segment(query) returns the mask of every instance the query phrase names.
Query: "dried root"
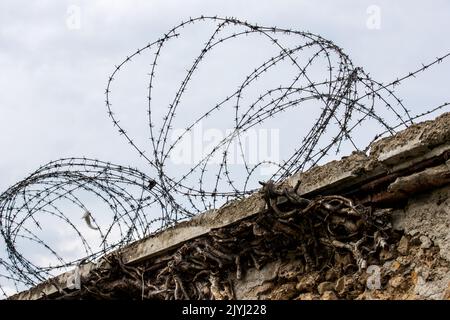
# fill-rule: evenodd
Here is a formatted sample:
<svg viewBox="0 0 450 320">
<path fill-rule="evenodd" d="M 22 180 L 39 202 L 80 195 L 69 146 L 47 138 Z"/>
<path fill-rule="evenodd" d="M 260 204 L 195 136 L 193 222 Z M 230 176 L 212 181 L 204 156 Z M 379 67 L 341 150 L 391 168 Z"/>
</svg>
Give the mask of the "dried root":
<svg viewBox="0 0 450 320">
<path fill-rule="evenodd" d="M 212 231 L 207 235 L 185 244 L 174 252 L 155 268 L 154 261 L 147 261 L 137 266 L 125 265 L 117 254 L 109 257 L 108 268 L 97 270 L 84 284 L 78 294 L 67 294 L 62 297 L 69 299 L 80 298 L 113 299 L 127 298 L 142 299 L 234 299 L 233 281 L 245 278 L 246 271 L 250 268 L 260 269 L 268 263 L 293 252 L 303 263 L 302 267 L 304 271 L 344 268 L 355 266 L 360 270 L 366 268 L 368 259 L 379 250 L 387 248 L 389 239 L 388 235 L 389 225 L 388 213 L 374 213 L 368 208 L 357 206 L 349 199 L 341 196 L 324 196 L 311 200 L 300 197 L 296 192 L 295 188 L 280 190 L 271 182 L 263 184 L 262 192 L 267 205 L 266 211 L 235 225 Z M 349 254 L 351 259 L 336 261 L 335 259 Z"/>
</svg>

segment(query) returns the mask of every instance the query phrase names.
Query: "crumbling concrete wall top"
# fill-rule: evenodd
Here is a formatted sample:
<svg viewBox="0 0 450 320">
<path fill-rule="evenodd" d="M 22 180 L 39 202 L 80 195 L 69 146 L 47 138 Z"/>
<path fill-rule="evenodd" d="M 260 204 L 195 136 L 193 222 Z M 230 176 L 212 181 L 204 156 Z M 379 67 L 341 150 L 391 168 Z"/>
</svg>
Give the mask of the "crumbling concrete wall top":
<svg viewBox="0 0 450 320">
<path fill-rule="evenodd" d="M 424 298 L 439 299 L 449 296 L 450 230 L 449 188 L 450 178 L 450 113 L 446 113 L 431 121 L 416 124 L 393 136 L 381 139 L 371 144 L 369 155 L 358 152 L 291 177 L 274 188 L 278 190 L 298 188 L 295 192 L 299 197 L 312 200 L 318 197 L 336 195 L 343 196 L 355 203 L 375 211 L 384 210 L 392 215 L 393 232 L 400 232 L 390 244 L 392 251 L 383 247 L 373 262 L 378 264 L 385 283 L 381 283 L 382 290 L 371 291 L 367 289 L 368 273 L 358 273 L 358 279 L 350 278 L 345 273 L 338 278 L 329 271 L 323 274 L 317 271 L 305 270 L 304 265 L 293 255 L 247 271 L 245 277 L 235 276 L 230 278 L 235 293 L 223 293 L 224 289 L 214 282 L 216 278 L 210 277 L 208 290 L 216 299 L 231 294 L 236 298 L 268 298 L 272 299 L 305 298 L 342 298 L 346 299 L 361 298 Z M 251 223 L 268 210 L 267 194 L 259 192 L 241 200 L 233 201 L 219 209 L 206 212 L 192 219 L 117 251 L 124 266 L 132 266 L 151 261 L 153 265 L 162 265 L 175 257 L 186 244 L 221 230 Z M 68 289 L 68 279 L 74 276 L 72 271 L 12 297 L 16 299 L 39 299 L 43 297 L 61 297 Z M 81 280 L 88 279 L 100 264 L 89 263 L 81 267 Z M 276 199 L 275 209 L 293 199 L 281 194 Z M 333 259 L 338 262 L 349 258 L 339 253 Z M 253 228 L 255 234 L 264 235 L 263 231 Z"/>
</svg>

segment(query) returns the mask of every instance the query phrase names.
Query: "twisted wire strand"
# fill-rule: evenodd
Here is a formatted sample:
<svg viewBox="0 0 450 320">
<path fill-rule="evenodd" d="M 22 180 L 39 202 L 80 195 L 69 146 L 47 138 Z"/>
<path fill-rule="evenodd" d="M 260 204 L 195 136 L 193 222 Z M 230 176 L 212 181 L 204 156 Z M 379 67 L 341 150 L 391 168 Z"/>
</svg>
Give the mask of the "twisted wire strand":
<svg viewBox="0 0 450 320">
<path fill-rule="evenodd" d="M 214 209 L 231 199 L 239 199 L 257 190 L 255 182 L 259 180 L 258 169 L 269 164 L 277 169 L 266 180 L 280 181 L 317 164 L 332 153 L 339 154 L 346 143 L 355 151 L 361 148 L 354 136 L 355 130 L 370 121 L 378 125 L 375 139 L 411 125 L 415 120 L 448 107 L 449 101 L 413 116 L 394 91 L 399 84 L 441 63 L 450 53 L 437 58 L 415 70 L 384 84 L 371 78 L 363 68 L 354 66 L 349 56 L 336 44 L 315 34 L 283 28 L 261 26 L 232 18 L 202 16 L 188 19 L 171 29 L 161 37 L 134 52 L 117 65 L 108 79 L 105 93 L 107 113 L 114 126 L 138 156 L 144 159 L 151 173 L 146 174 L 137 169 L 93 159 L 79 158 L 60 159 L 42 166 L 29 176 L 11 187 L 0 195 L 0 228 L 2 248 L 0 255 L 0 291 L 5 296 L 32 286 L 62 271 L 154 233 L 205 210 Z M 260 41 L 271 45 L 278 54 L 268 56 L 242 79 L 238 87 L 217 98 L 216 104 L 195 107 L 202 112 L 193 121 L 185 123 L 182 133 L 171 141 L 175 121 L 194 108 L 183 103 L 192 80 L 203 63 L 228 42 L 245 41 L 250 37 L 255 37 Z M 147 94 L 148 143 L 144 146 L 137 143 L 116 115 L 116 106 L 113 102 L 114 81 L 127 66 L 144 53 L 151 55 Z M 268 121 L 289 111 L 293 114 L 290 126 L 296 126 L 302 111 L 312 105 L 320 112 L 304 135 L 294 137 L 288 142 L 296 147 L 280 162 L 264 159 L 256 163 L 248 161 L 244 144 L 246 134 L 256 128 L 264 127 Z M 158 64 L 168 44 L 183 38 L 184 31 L 194 24 L 213 28 L 167 105 L 154 104 L 154 87 L 157 82 Z M 219 111 L 226 111 L 233 125 L 224 137 L 182 174 L 175 174 L 170 168 L 171 157 L 186 137 L 206 119 L 224 117 Z M 288 63 L 296 76 L 282 80 L 278 85 L 262 90 L 253 101 L 247 101 L 244 97 L 274 70 L 280 69 Z M 58 246 L 65 233 L 70 234 L 75 245 L 84 254 L 73 257 Z M 238 170 L 229 157 L 235 144 L 242 162 L 242 167 Z M 55 228 L 60 230 L 59 238 L 52 238 Z M 167 108 L 161 119 L 157 117 L 162 108 Z M 315 68 L 321 68 L 320 81 Z M 87 225 L 80 218 L 84 211 Z"/>
</svg>

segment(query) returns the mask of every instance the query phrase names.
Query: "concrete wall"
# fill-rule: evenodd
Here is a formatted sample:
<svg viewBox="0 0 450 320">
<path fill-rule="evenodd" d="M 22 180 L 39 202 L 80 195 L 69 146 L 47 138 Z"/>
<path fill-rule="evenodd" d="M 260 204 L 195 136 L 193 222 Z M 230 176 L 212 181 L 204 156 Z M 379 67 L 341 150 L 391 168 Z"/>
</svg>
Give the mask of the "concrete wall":
<svg viewBox="0 0 450 320">
<path fill-rule="evenodd" d="M 330 272 L 305 272 L 294 257 L 288 256 L 268 264 L 259 270 L 254 269 L 247 271 L 242 279 L 232 279 L 236 298 L 255 299 L 261 298 L 272 299 L 373 299 L 441 299 L 450 297 L 450 201 L 449 197 L 450 189 L 450 112 L 433 120 L 414 125 L 393 137 L 382 139 L 370 145 L 370 154 L 356 153 L 289 178 L 278 187 L 293 187 L 301 179 L 298 195 L 311 199 L 320 195 L 343 195 L 363 205 L 382 210 L 392 208 L 393 228 L 403 234 L 394 246 L 394 253 L 379 257 L 374 267 L 381 285 L 380 289 L 369 289 L 367 283 L 374 280 L 374 272 L 361 272 L 352 277 L 346 276 L 337 277 Z M 217 210 L 209 211 L 149 238 L 137 242 L 119 251 L 125 264 L 135 265 L 157 259 L 189 242 L 206 235 L 213 230 L 223 228 L 261 213 L 267 208 L 261 192 L 242 200 L 231 202 Z M 13 297 L 17 299 L 38 299 L 44 297 L 57 297 L 66 289 L 73 272 L 69 272 Z M 90 263 L 81 267 L 81 281 L 87 278 L 99 265 Z"/>
<path fill-rule="evenodd" d="M 303 263 L 289 257 L 267 265 L 260 270 L 253 269 L 247 272 L 245 278 L 236 282 L 235 290 L 237 299 L 297 299 L 301 300 L 324 299 L 450 299 L 450 188 L 446 186 L 410 198 L 404 208 L 393 211 L 393 225 L 395 229 L 403 231 L 404 235 L 396 246 L 395 255 L 388 257 L 378 265 L 382 287 L 378 290 L 372 290 L 367 287 L 368 278 L 375 274 L 369 273 L 356 275 L 352 277 L 346 276 L 337 278 L 330 274 L 321 274 L 320 272 L 304 273 L 299 267 Z"/>
</svg>

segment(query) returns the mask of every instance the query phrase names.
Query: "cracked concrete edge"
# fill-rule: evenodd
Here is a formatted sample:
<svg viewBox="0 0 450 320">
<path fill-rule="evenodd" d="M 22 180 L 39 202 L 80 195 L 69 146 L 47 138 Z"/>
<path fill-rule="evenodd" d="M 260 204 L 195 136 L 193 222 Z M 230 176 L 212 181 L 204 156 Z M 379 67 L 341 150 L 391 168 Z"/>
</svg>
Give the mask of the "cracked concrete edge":
<svg viewBox="0 0 450 320">
<path fill-rule="evenodd" d="M 407 167 L 425 159 L 438 155 L 450 150 L 450 113 L 446 113 L 431 121 L 427 121 L 413 125 L 393 136 L 381 139 L 371 144 L 369 156 L 361 152 L 356 152 L 339 160 L 332 161 L 322 166 L 316 166 L 304 173 L 296 174 L 286 180 L 282 185 L 295 186 L 299 178 L 301 182 L 299 190 L 299 195 L 306 195 L 313 192 L 321 192 L 330 189 L 335 191 L 387 173 Z M 133 263 L 159 255 L 185 242 L 205 234 L 216 228 L 220 228 L 261 212 L 265 208 L 265 204 L 260 194 L 256 193 L 244 199 L 233 201 L 219 209 L 206 212 L 199 215 L 188 221 L 182 222 L 153 236 L 140 240 L 121 250 L 126 263 Z M 63 290 L 68 278 L 73 277 L 74 271 L 69 271 L 28 290 L 12 296 L 16 299 L 38 299 L 44 294 L 49 295 L 59 291 L 53 283 L 61 284 Z"/>
<path fill-rule="evenodd" d="M 305 172 L 295 174 L 283 183 L 293 188 L 300 179 L 299 194 L 306 195 L 313 192 L 324 191 L 328 189 L 338 189 L 357 184 L 365 180 L 410 167 L 419 162 L 441 155 L 446 152 L 450 151 L 450 113 L 445 113 L 433 120 L 422 122 L 411 126 L 395 135 L 377 140 L 370 145 L 370 152 L 368 156 L 363 152 L 354 152 L 350 155 L 323 165 L 314 167 Z"/>
<path fill-rule="evenodd" d="M 10 297 L 10 299 L 25 300 L 38 300 L 43 298 L 43 297 L 52 295 L 68 289 L 74 283 L 76 274 L 76 270 L 71 270 L 55 277 L 47 280 L 28 290 L 19 293 Z M 86 278 L 89 274 L 96 266 L 96 264 L 90 262 L 79 266 L 78 272 L 81 279 Z"/>
<path fill-rule="evenodd" d="M 415 190 L 424 188 L 421 186 L 432 187 L 439 187 L 448 183 L 450 183 L 450 159 L 445 164 L 425 169 L 425 170 L 406 176 L 397 178 L 395 181 L 388 186 L 387 191 L 393 193 L 398 193 L 411 194 Z"/>
<path fill-rule="evenodd" d="M 402 154 L 399 158 L 401 158 L 409 155 L 407 154 L 424 152 L 439 145 L 447 143 L 450 141 L 450 112 L 447 112 L 434 119 L 411 125 L 406 129 L 396 134 L 396 135 L 384 138 L 372 143 L 370 147 L 370 156 L 379 161 L 383 161 L 396 160 L 397 157 Z"/>
<path fill-rule="evenodd" d="M 265 209 L 265 203 L 260 194 L 254 194 L 239 201 L 234 201 L 219 209 L 206 212 L 199 215 L 188 221 L 178 224 L 174 227 L 165 230 L 152 237 L 144 239 L 133 244 L 121 251 L 125 263 L 135 263 L 154 255 L 162 253 L 175 247 L 182 243 L 208 233 L 212 230 L 223 227 L 258 213 Z"/>
</svg>

